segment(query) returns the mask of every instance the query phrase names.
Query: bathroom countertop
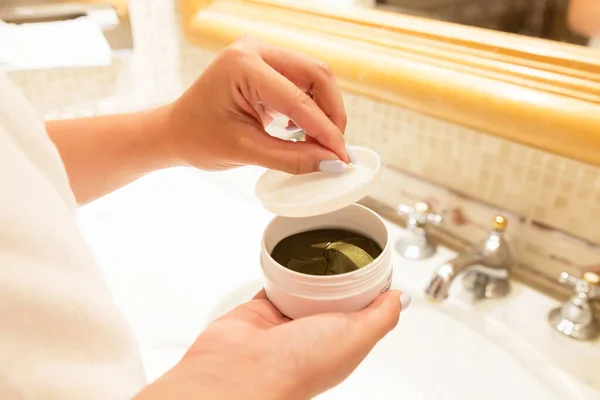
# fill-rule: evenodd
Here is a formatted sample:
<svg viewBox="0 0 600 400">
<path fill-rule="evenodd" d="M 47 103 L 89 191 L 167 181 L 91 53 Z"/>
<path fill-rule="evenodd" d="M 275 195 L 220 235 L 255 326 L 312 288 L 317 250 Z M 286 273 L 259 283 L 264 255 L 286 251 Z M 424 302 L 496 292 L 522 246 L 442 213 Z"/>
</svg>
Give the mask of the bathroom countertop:
<svg viewBox="0 0 600 400">
<path fill-rule="evenodd" d="M 220 300 L 237 289 L 262 279 L 259 261 L 259 253 L 262 231 L 273 215 L 263 209 L 253 193 L 254 183 L 263 170 L 259 168 L 249 167 L 226 172 L 208 173 L 186 168 L 177 168 L 153 173 L 124 188 L 78 210 L 78 222 L 100 265 L 117 303 L 128 319 L 139 341 L 142 355 L 150 379 L 154 379 L 173 365 L 199 333 L 214 316 L 214 310 Z M 557 368 L 574 380 L 573 387 L 586 399 L 600 399 L 600 341 L 578 342 L 555 333 L 547 323 L 547 314 L 558 302 L 517 282 L 513 282 L 511 293 L 504 299 L 473 302 L 457 281 L 450 290 L 450 299 L 435 306 L 485 336 L 511 354 L 519 353 L 519 362 L 526 367 L 535 360 L 544 360 L 548 368 Z M 394 287 L 409 291 L 416 300 L 423 298 L 423 289 L 438 265 L 455 255 L 451 250 L 440 247 L 434 257 L 422 261 L 408 261 L 394 254 Z M 395 239 L 405 234 L 403 229 L 388 221 L 389 232 Z M 228 251 L 234 243 L 236 251 Z"/>
</svg>

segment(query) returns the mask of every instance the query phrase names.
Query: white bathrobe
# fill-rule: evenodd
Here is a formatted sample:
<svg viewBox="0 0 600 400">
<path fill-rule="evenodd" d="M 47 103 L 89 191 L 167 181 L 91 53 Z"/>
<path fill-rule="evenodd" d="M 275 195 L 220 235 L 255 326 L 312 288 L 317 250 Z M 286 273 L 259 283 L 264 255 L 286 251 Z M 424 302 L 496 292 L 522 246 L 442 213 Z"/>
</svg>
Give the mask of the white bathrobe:
<svg viewBox="0 0 600 400">
<path fill-rule="evenodd" d="M 144 376 L 136 344 L 124 319 L 114 304 L 101 274 L 77 227 L 74 214 L 76 203 L 58 152 L 46 134 L 43 122 L 38 119 L 23 96 L 0 70 L 0 399 L 79 400 L 130 399 L 144 384 Z"/>
</svg>

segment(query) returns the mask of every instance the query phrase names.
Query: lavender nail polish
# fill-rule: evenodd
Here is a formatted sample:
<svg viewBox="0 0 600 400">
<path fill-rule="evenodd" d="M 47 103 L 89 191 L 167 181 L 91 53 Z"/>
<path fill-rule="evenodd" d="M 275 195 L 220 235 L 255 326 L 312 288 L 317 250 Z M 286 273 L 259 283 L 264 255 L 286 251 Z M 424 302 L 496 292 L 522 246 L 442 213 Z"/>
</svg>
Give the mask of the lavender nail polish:
<svg viewBox="0 0 600 400">
<path fill-rule="evenodd" d="M 345 148 L 351 163 L 352 164 L 357 164 L 358 162 L 358 158 L 355 153 L 351 146 L 347 145 L 346 144 Z"/>
<path fill-rule="evenodd" d="M 319 164 L 319 170 L 323 172 L 334 173 L 340 173 L 344 172 L 345 165 L 343 161 L 337 160 L 322 160 Z"/>
<path fill-rule="evenodd" d="M 411 295 L 407 293 L 404 292 L 400 297 L 400 302 L 402 307 L 402 311 L 404 311 L 410 306 L 412 299 Z"/>
</svg>

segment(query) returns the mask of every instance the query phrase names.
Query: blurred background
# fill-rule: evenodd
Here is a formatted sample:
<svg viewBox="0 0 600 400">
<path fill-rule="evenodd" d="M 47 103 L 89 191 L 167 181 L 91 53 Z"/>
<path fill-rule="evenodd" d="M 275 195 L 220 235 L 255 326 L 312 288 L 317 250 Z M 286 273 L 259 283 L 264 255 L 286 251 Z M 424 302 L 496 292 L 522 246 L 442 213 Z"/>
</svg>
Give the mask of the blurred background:
<svg viewBox="0 0 600 400">
<path fill-rule="evenodd" d="M 509 221 L 506 233 L 515 261 L 514 274 L 520 281 L 555 298 L 539 306 L 524 297 L 523 313 L 505 311 L 504 305 L 466 308 L 465 321 L 477 313 L 497 312 L 499 324 L 513 324 L 514 337 L 530 336 L 530 342 L 594 385 L 600 394 L 600 379 L 578 354 L 553 338 L 545 316 L 556 299 L 566 300 L 574 291 L 556 280 L 565 271 L 579 277 L 590 265 L 600 265 L 600 53 L 594 37 L 600 37 L 600 0 L 213 0 L 0 0 L 0 67 L 23 92 L 40 118 L 47 120 L 132 112 L 169 103 L 189 87 L 222 49 L 243 31 L 318 56 L 330 64 L 339 80 L 348 117 L 347 142 L 375 149 L 383 160 L 381 178 L 369 197 L 378 213 L 403 223 L 395 209 L 422 201 L 443 218 L 442 227 L 434 228 L 435 240 L 459 252 L 480 242 L 490 231 L 490 224 L 499 213 Z M 145 337 L 150 348 L 160 341 L 158 325 L 176 337 L 181 330 L 196 335 L 198 327 L 181 328 L 185 321 L 164 300 L 177 299 L 194 313 L 210 312 L 210 301 L 203 298 L 197 282 L 173 271 L 196 272 L 199 262 L 179 250 L 197 250 L 200 228 L 226 235 L 255 214 L 255 209 L 240 207 L 241 197 L 253 199 L 254 176 L 242 169 L 240 175 L 191 173 L 185 185 L 165 178 L 154 185 L 143 183 L 154 203 L 130 193 L 88 208 L 87 236 L 104 268 L 113 267 L 109 280 L 140 337 Z M 227 177 L 239 177 L 223 201 L 198 190 L 197 197 L 185 197 L 209 181 L 225 186 Z M 192 220 L 181 216 L 186 212 L 209 215 L 209 221 L 188 237 L 173 235 Z M 493 381 L 504 373 L 494 370 L 496 364 L 473 352 L 473 369 Z M 279 118 L 267 129 L 271 134 L 288 139 L 302 140 L 303 132 L 289 133 L 284 128 L 288 120 Z M 439 373 L 469 389 L 470 374 L 461 374 L 450 361 L 449 373 Z M 213 286 L 224 293 L 232 289 L 231 276 L 225 276 Z M 148 298 L 136 296 L 136 290 L 149 275 Z M 155 220 L 168 220 L 169 230 L 146 229 Z M 431 363 L 423 368 L 423 387 L 431 386 Z M 462 338 L 470 352 L 469 336 L 449 335 L 448 348 L 455 349 L 454 338 Z M 154 247 L 138 241 L 138 248 L 131 246 L 138 235 L 155 243 Z M 162 194 L 171 195 L 169 207 L 159 203 Z M 498 331 L 495 325 L 482 329 L 484 336 Z M 188 290 L 164 282 L 179 279 Z M 428 316 L 413 326 L 441 320 Z M 131 259 L 123 259 L 118 252 L 128 248 Z M 447 333 L 446 326 L 425 331 Z M 132 265 L 157 269 L 127 270 Z M 428 349 L 416 346 L 415 354 L 422 354 Z M 259 233 L 263 221 L 252 222 Z M 170 265 L 174 253 L 178 255 L 175 266 Z M 210 239 L 226 243 L 216 234 Z M 579 351 L 596 354 L 581 346 Z M 431 354 L 436 361 L 442 352 Z M 418 340 L 422 331 L 413 331 Z"/>
<path fill-rule="evenodd" d="M 570 0 L 377 0 L 376 7 L 387 11 L 419 16 L 461 24 L 529 36 L 581 45 L 586 45 L 589 39 L 569 29 L 567 18 Z"/>
</svg>

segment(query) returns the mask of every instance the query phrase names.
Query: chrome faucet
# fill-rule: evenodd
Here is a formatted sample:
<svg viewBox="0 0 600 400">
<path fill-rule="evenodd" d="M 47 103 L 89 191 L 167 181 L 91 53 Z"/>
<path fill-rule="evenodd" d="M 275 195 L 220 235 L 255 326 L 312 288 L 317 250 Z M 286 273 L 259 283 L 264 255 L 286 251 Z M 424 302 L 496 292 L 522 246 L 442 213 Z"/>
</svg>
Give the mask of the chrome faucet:
<svg viewBox="0 0 600 400">
<path fill-rule="evenodd" d="M 560 307 L 553 309 L 549 314 L 548 318 L 549 322 L 556 330 L 569 337 L 581 340 L 591 340 L 597 337 L 600 333 L 600 327 L 594 316 L 590 301 L 600 297 L 600 276 L 592 272 L 587 272 L 580 278 L 571 275 L 566 272 L 562 272 L 559 279 L 560 283 L 571 285 L 575 290 L 575 294 L 566 302 Z"/>
<path fill-rule="evenodd" d="M 397 213 L 407 216 L 407 236 L 403 237 L 396 243 L 395 247 L 398 253 L 406 258 L 413 259 L 424 259 L 432 256 L 435 252 L 436 248 L 434 243 L 430 238 L 426 228 L 428 224 L 440 225 L 442 220 L 442 216 L 434 213 L 430 213 L 430 208 L 428 204 L 424 202 L 418 202 L 412 207 L 402 204 L 397 207 Z"/>
<path fill-rule="evenodd" d="M 443 300 L 448 297 L 449 288 L 456 277 L 465 270 L 470 269 L 463 279 L 465 286 L 477 299 L 503 297 L 510 291 L 509 277 L 513 262 L 509 247 L 503 236 L 507 225 L 506 219 L 502 216 L 495 216 L 493 227 L 488 237 L 481 243 L 468 252 L 460 254 L 453 259 L 445 263 L 438 268 L 426 289 L 426 294 L 430 299 Z"/>
</svg>

